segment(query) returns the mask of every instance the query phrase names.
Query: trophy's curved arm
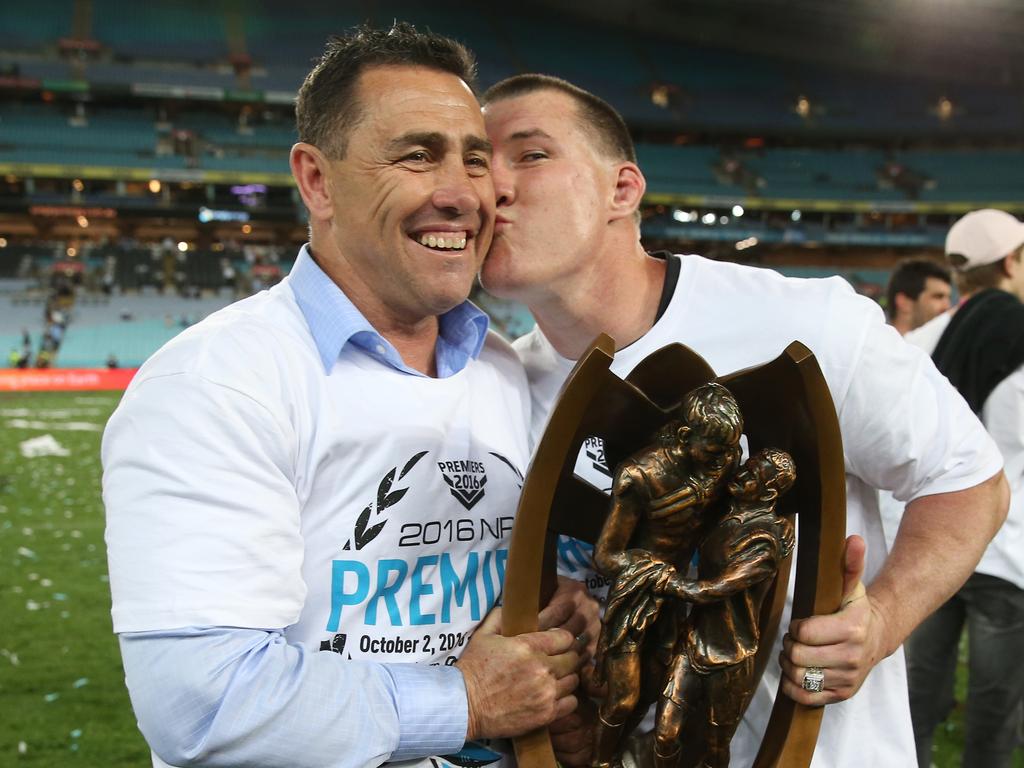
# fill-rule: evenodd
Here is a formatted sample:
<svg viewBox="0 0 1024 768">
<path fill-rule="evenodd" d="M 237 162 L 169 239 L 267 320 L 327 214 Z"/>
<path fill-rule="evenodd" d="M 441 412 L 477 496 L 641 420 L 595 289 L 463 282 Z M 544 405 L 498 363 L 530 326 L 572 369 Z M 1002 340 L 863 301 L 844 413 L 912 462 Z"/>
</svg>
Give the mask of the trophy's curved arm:
<svg viewBox="0 0 1024 768">
<path fill-rule="evenodd" d="M 507 636 L 536 631 L 542 584 L 543 560 L 551 506 L 569 448 L 581 419 L 608 372 L 614 353 L 614 340 L 602 333 L 579 360 L 563 386 L 560 396 L 532 460 L 522 491 L 509 547 L 502 607 L 502 633 Z M 556 763 L 547 728 L 542 728 L 513 740 L 519 768 L 555 768 Z"/>
<path fill-rule="evenodd" d="M 820 471 L 819 505 L 800 512 L 796 583 L 792 616 L 798 618 L 835 612 L 840 606 L 842 586 L 842 562 L 846 528 L 845 474 L 841 436 L 834 405 L 824 378 L 810 350 L 800 342 L 793 342 L 784 352 L 796 365 L 808 408 Z M 765 734 L 752 768 L 805 768 L 811 764 L 824 708 L 800 705 L 782 693 L 780 684 Z M 775 611 L 780 612 L 785 590 L 783 581 L 783 593 Z M 763 641 L 770 647 L 772 640 L 770 636 Z M 777 627 L 779 615 L 771 617 Z"/>
</svg>

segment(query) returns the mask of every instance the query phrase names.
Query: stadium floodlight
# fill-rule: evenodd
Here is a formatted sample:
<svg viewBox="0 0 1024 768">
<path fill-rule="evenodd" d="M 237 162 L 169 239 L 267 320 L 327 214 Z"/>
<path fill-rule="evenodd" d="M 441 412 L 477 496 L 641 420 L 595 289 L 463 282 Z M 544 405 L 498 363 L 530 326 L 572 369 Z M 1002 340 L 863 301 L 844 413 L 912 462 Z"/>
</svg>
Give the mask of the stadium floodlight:
<svg viewBox="0 0 1024 768">
<path fill-rule="evenodd" d="M 177 244 L 178 251 L 183 253 L 187 252 L 189 247 L 187 242 L 183 241 L 179 241 Z"/>
<path fill-rule="evenodd" d="M 802 219 L 802 215 L 801 210 L 797 209 L 792 211 L 791 216 L 791 220 L 794 222 L 798 222 Z"/>
<path fill-rule="evenodd" d="M 719 223 L 723 225 L 725 225 L 729 223 L 729 217 L 725 215 L 722 215 L 719 219 Z"/>
<path fill-rule="evenodd" d="M 76 219 L 77 224 L 82 228 L 88 228 L 89 224 L 88 218 L 84 215 L 79 214 Z"/>
<path fill-rule="evenodd" d="M 734 217 L 739 217 L 743 216 L 745 212 L 744 208 L 741 205 L 737 204 L 732 207 L 732 213 Z"/>
<path fill-rule="evenodd" d="M 717 218 L 714 213 L 709 212 L 704 215 L 701 220 L 704 224 L 709 225 L 714 224 Z"/>
<path fill-rule="evenodd" d="M 161 182 L 157 179 L 151 179 L 148 184 L 148 188 L 151 193 L 156 194 L 160 192 L 162 188 Z"/>
<path fill-rule="evenodd" d="M 683 223 L 688 223 L 696 219 L 696 214 L 678 209 L 674 209 L 672 215 L 674 220 Z"/>
</svg>

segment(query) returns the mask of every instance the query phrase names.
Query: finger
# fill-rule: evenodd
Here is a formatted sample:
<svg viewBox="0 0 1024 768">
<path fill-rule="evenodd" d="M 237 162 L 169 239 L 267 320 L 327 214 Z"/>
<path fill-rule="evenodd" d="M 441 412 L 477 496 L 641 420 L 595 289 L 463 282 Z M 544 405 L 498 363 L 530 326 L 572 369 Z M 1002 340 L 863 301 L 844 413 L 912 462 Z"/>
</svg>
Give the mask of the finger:
<svg viewBox="0 0 1024 768">
<path fill-rule="evenodd" d="M 574 694 L 579 685 L 579 678 L 577 674 L 573 673 L 557 679 L 555 686 L 557 700 L 569 695 Z"/>
<path fill-rule="evenodd" d="M 544 630 L 556 627 L 561 627 L 574 618 L 575 608 L 575 603 L 569 596 L 556 594 L 552 600 L 538 615 L 538 630 Z M 584 626 L 580 626 L 574 629 L 565 627 L 569 631 L 576 635 Z"/>
<path fill-rule="evenodd" d="M 553 743 L 553 747 L 557 761 L 560 765 L 572 767 L 581 766 L 579 767 L 590 765 L 591 749 L 589 746 L 584 746 L 575 751 L 566 751 Z"/>
<path fill-rule="evenodd" d="M 856 534 L 847 538 L 844 554 L 844 569 L 841 608 L 865 595 L 866 591 L 862 581 L 866 557 L 866 545 L 864 539 Z"/>
<path fill-rule="evenodd" d="M 552 736 L 571 733 L 580 731 L 584 725 L 584 719 L 578 710 L 568 716 L 552 722 L 549 726 L 549 731 Z M 569 742 L 566 738 L 563 742 Z"/>
<path fill-rule="evenodd" d="M 866 601 L 857 601 L 835 614 L 816 616 L 795 620 L 790 624 L 789 633 L 797 642 L 810 646 L 824 646 L 863 642 L 866 636 L 866 623 L 870 609 Z"/>
<path fill-rule="evenodd" d="M 478 627 L 474 630 L 474 634 L 501 634 L 501 606 L 496 606 L 490 611 Z"/>
<path fill-rule="evenodd" d="M 783 678 L 781 682 L 781 689 L 784 695 L 797 702 L 806 706 L 815 707 L 819 707 L 840 700 L 830 691 L 826 690 L 820 693 L 808 691 L 797 685 L 787 678 Z"/>
<path fill-rule="evenodd" d="M 834 667 L 839 665 L 839 661 L 833 653 L 838 650 L 838 646 L 813 646 L 797 642 L 791 635 L 787 634 L 783 638 L 783 646 L 780 656 L 780 664 L 784 663 L 796 667 Z M 800 678 L 794 678 L 798 683 Z"/>
<path fill-rule="evenodd" d="M 558 680 L 569 675 L 576 675 L 582 666 L 579 655 L 575 651 L 571 650 L 564 653 L 556 655 L 552 655 L 547 658 L 547 667 Z"/>
<path fill-rule="evenodd" d="M 566 716 L 575 711 L 578 705 L 578 701 L 575 695 L 568 695 L 557 700 L 555 707 L 555 715 L 553 719 L 558 719 Z"/>
<path fill-rule="evenodd" d="M 547 630 L 523 634 L 518 636 L 520 640 L 526 643 L 530 648 L 548 656 L 552 656 L 564 653 L 572 648 L 575 642 L 575 636 L 564 629 L 558 628 L 553 628 Z"/>
<path fill-rule="evenodd" d="M 847 698 L 855 691 L 859 684 L 858 670 L 854 667 L 840 668 L 821 663 L 798 664 L 780 655 L 780 662 L 783 678 L 789 680 L 794 686 L 808 690 L 805 686 L 809 672 L 820 670 L 823 677 L 822 685 L 823 689 L 838 697 L 837 701 Z"/>
</svg>

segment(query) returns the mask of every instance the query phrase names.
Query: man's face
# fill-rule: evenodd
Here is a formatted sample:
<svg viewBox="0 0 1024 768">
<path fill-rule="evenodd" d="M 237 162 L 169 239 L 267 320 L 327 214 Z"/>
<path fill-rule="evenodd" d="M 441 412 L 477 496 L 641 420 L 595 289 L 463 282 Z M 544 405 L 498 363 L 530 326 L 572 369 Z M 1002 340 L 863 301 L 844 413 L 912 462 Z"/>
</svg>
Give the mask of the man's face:
<svg viewBox="0 0 1024 768">
<path fill-rule="evenodd" d="M 484 111 L 488 135 L 495 148 L 493 173 L 498 203 L 494 241 L 480 277 L 485 288 L 496 295 L 529 303 L 540 291 L 556 288 L 559 280 L 587 269 L 608 224 L 607 206 L 614 191 L 615 163 L 596 150 L 593 138 L 582 127 L 575 102 L 570 96 L 555 90 L 542 90 L 525 95 L 493 102 Z"/>
<path fill-rule="evenodd" d="M 919 327 L 950 308 L 951 304 L 951 285 L 943 280 L 932 277 L 926 277 L 924 288 L 916 300 L 912 302 L 911 324 L 913 329 Z"/>
<path fill-rule="evenodd" d="M 332 191 L 332 238 L 344 264 L 339 268 L 354 299 L 378 320 L 411 323 L 449 310 L 467 297 L 493 235 L 494 193 L 490 173 L 490 153 L 480 108 L 467 85 L 455 75 L 412 66 L 379 66 L 361 73 L 356 92 L 360 110 L 360 120 L 350 129 L 344 159 L 330 161 L 326 180 Z"/>
</svg>

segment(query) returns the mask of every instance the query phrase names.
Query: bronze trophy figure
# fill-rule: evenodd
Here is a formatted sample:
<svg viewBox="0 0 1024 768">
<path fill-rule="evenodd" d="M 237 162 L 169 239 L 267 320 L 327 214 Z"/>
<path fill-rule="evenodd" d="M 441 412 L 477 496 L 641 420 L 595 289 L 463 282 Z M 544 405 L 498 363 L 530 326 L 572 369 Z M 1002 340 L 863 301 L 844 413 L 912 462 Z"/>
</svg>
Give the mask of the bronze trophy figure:
<svg viewBox="0 0 1024 768">
<path fill-rule="evenodd" d="M 618 765 L 625 736 L 657 700 L 657 750 L 666 766 L 728 765 L 728 743 L 769 659 L 786 603 L 792 571 L 792 618 L 834 612 L 840 604 L 845 533 L 845 478 L 841 438 L 829 390 L 810 350 L 796 341 L 766 364 L 719 377 L 698 354 L 676 343 L 647 356 L 624 380 L 610 372 L 615 342 L 602 334 L 584 354 L 564 384 L 526 476 L 510 543 L 503 597 L 502 631 L 507 634 L 535 631 L 538 610 L 554 591 L 558 538 L 563 535 L 594 546 L 595 562 L 613 576 L 595 674 L 606 682 L 594 760 L 600 765 Z M 822 708 L 802 706 L 778 693 L 753 768 L 808 768 L 817 739 Z M 574 474 L 578 455 L 599 437 L 607 466 L 621 468 L 610 497 Z M 519 768 L 555 768 L 556 762 L 546 728 L 514 739 Z M 800 514 L 799 537 L 792 557 L 792 520 Z M 739 468 L 741 433 L 752 458 Z M 699 556 L 695 581 L 688 572 L 694 552 Z"/>
<path fill-rule="evenodd" d="M 748 460 L 729 482 L 724 518 L 706 521 L 712 527 L 698 547 L 698 579 L 691 582 L 677 572 L 670 575 L 666 584 L 659 580 L 654 590 L 693 605 L 672 654 L 671 667 L 658 705 L 655 732 L 655 765 L 659 768 L 674 768 L 679 762 L 682 745 L 680 738 L 690 717 L 700 717 L 705 728 L 703 767 L 726 768 L 729 763 L 729 744 L 755 686 L 754 661 L 761 638 L 759 622 L 763 599 L 782 562 L 788 557 L 796 541 L 792 521 L 775 513 L 776 502 L 794 483 L 796 475 L 791 456 L 780 450 L 767 448 Z"/>
<path fill-rule="evenodd" d="M 610 766 L 619 750 L 620 737 L 634 727 L 661 690 L 681 623 L 678 605 L 672 601 L 663 611 L 664 581 L 676 568 L 685 573 L 710 518 L 709 506 L 719 498 L 727 478 L 739 463 L 742 420 L 735 398 L 720 384 L 709 383 L 687 394 L 679 416 L 657 432 L 655 443 L 630 457 L 618 467 L 613 484 L 611 508 L 594 551 L 594 561 L 603 574 L 614 579 L 606 606 L 604 631 L 599 642 L 595 683 L 607 686 L 607 694 L 600 705 L 595 766 Z"/>
</svg>

